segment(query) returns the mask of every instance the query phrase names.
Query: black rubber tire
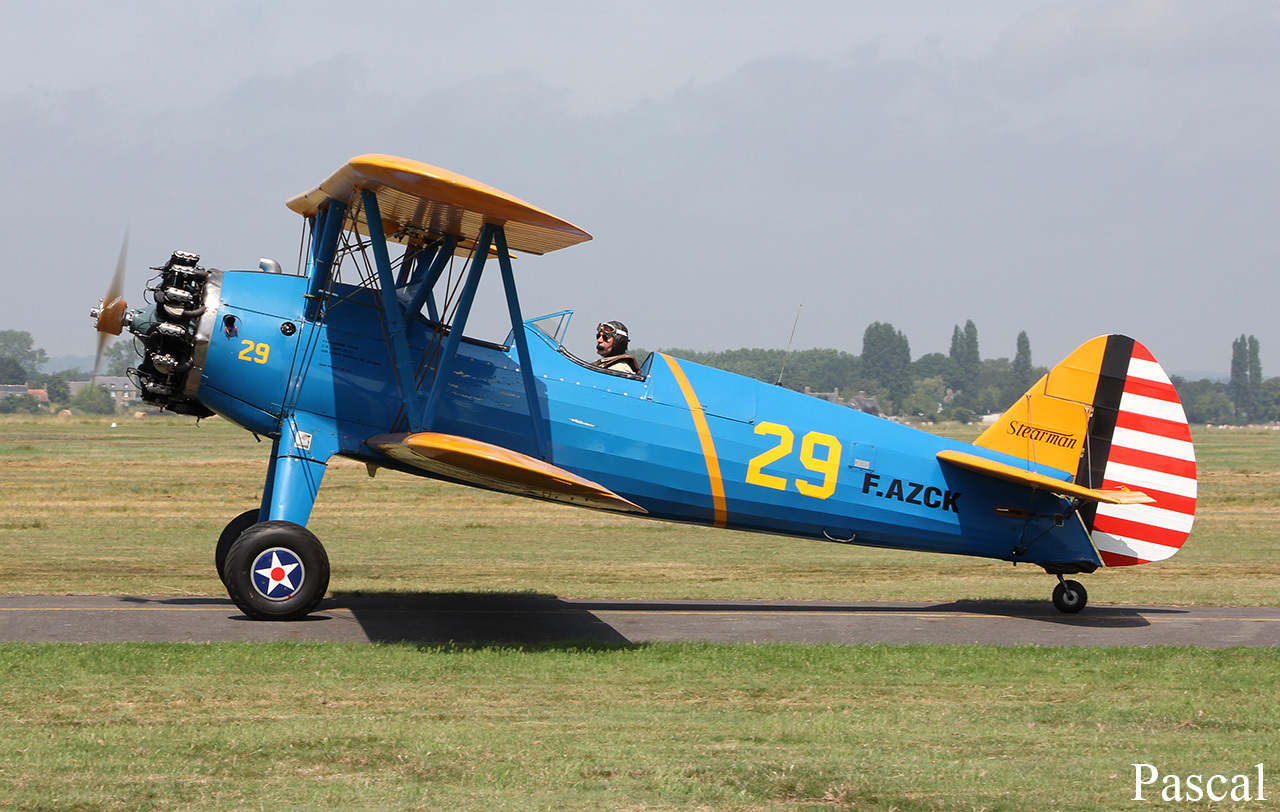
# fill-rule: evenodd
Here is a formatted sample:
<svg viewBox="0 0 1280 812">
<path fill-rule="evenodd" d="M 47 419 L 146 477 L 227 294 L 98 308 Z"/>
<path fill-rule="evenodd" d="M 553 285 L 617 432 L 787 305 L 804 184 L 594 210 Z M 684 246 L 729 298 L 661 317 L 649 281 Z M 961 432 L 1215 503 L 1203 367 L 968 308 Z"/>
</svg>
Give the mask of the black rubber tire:
<svg viewBox="0 0 1280 812">
<path fill-rule="evenodd" d="M 328 587 L 330 570 L 327 554 L 317 537 L 303 526 L 288 521 L 268 521 L 255 524 L 241 534 L 228 553 L 225 566 L 225 582 L 230 598 L 243 613 L 255 620 L 294 620 L 305 616 L 319 605 Z"/>
<path fill-rule="evenodd" d="M 218 540 L 215 551 L 215 567 L 219 577 L 226 586 L 225 567 L 226 559 L 231 547 L 243 532 L 258 522 L 260 509 L 252 509 L 241 514 L 229 522 L 222 532 Z"/>
<path fill-rule="evenodd" d="M 1062 613 L 1071 614 L 1079 613 L 1085 608 L 1088 599 L 1087 592 L 1083 585 L 1077 581 L 1071 580 L 1065 580 L 1055 586 L 1052 598 L 1054 606 Z"/>
</svg>

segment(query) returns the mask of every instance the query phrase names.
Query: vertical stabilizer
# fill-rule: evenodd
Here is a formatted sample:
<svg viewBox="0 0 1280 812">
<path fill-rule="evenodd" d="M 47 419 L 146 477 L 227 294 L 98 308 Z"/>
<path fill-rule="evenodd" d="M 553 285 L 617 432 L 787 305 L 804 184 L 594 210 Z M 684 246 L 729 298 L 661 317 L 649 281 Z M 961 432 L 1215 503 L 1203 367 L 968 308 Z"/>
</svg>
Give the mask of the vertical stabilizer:
<svg viewBox="0 0 1280 812">
<path fill-rule="evenodd" d="M 1156 500 L 1150 504 L 1087 504 L 1079 511 L 1103 561 L 1109 566 L 1121 566 L 1165 559 L 1176 553 L 1191 532 L 1197 491 L 1195 457 L 1187 420 L 1171 380 L 1144 345 L 1125 336 L 1111 335 L 1089 340 L 1048 373 L 974 443 L 1028 460 L 1029 466 L 1044 465 L 1075 474 L 1075 483 L 1089 488 L 1139 490 Z"/>
</svg>

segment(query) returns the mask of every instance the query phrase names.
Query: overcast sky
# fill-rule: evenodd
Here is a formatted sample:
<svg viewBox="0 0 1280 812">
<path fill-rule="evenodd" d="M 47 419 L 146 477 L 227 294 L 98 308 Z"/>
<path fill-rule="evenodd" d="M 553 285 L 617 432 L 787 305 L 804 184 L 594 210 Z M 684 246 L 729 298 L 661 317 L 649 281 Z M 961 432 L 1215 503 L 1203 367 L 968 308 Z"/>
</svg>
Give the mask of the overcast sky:
<svg viewBox="0 0 1280 812">
<path fill-rule="evenodd" d="M 207 267 L 255 268 L 261 255 L 295 266 L 302 222 L 283 205 L 359 153 L 390 152 L 467 174 L 559 215 L 594 234 L 588 244 L 516 262 L 526 314 L 576 309 L 572 348 L 589 355 L 595 322 L 621 318 L 642 348 L 784 347 L 801 304 L 795 347 L 832 347 L 858 354 L 866 325 L 886 320 L 909 336 L 913 355 L 948 351 L 953 326 L 975 321 L 983 357 L 1013 356 L 1017 332 L 1028 331 L 1036 364 L 1050 365 L 1094 334 L 1123 331 L 1145 343 L 1172 373 L 1226 375 L 1234 336 L 1256 334 L 1266 375 L 1280 375 L 1280 320 L 1275 317 L 1280 256 L 1280 4 L 1273 0 L 968 0 L 794 0 L 785 4 L 750 0 L 470 2 L 164 2 L 72 3 L 52 1 L 13 7 L 0 34 L 0 159 L 3 175 L 0 329 L 28 330 L 51 355 L 88 354 L 96 342 L 87 313 L 106 287 L 126 227 L 132 232 L 126 298 L 139 305 L 148 270 L 178 248 L 198 252 Z"/>
</svg>

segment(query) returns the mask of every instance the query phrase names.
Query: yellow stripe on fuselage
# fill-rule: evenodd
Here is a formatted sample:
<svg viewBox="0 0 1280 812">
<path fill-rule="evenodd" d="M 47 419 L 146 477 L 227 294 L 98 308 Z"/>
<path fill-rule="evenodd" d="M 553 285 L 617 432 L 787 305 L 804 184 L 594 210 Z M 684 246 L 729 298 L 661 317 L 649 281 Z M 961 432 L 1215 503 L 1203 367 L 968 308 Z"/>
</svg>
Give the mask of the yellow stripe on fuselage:
<svg viewBox="0 0 1280 812">
<path fill-rule="evenodd" d="M 719 463 L 710 429 L 703 409 L 687 377 L 675 358 L 659 353 L 672 371 L 679 386 L 690 408 L 707 467 L 714 510 L 714 526 L 724 528 L 727 523 L 727 508 L 723 482 Z"/>
</svg>

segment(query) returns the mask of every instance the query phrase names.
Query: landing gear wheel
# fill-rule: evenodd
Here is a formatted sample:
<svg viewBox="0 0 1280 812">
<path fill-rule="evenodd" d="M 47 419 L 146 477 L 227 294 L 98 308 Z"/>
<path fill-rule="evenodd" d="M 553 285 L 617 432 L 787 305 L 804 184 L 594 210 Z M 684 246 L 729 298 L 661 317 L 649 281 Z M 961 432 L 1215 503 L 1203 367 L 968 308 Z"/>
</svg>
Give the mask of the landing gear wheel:
<svg viewBox="0 0 1280 812">
<path fill-rule="evenodd" d="M 1060 580 L 1053 590 L 1052 600 L 1054 605 L 1060 612 L 1070 614 L 1080 613 L 1087 603 L 1087 592 L 1082 584 L 1074 580 Z"/>
<path fill-rule="evenodd" d="M 243 532 L 258 522 L 260 509 L 252 509 L 241 514 L 229 522 L 222 532 L 217 543 L 215 553 L 215 566 L 220 579 L 226 586 L 225 565 L 228 554 L 232 546 Z"/>
<path fill-rule="evenodd" d="M 330 571 L 327 555 L 320 541 L 305 527 L 286 521 L 268 521 L 255 524 L 241 534 L 229 550 L 224 569 L 228 594 L 239 609 L 254 620 L 295 620 L 316 609 L 327 589 Z"/>
</svg>

